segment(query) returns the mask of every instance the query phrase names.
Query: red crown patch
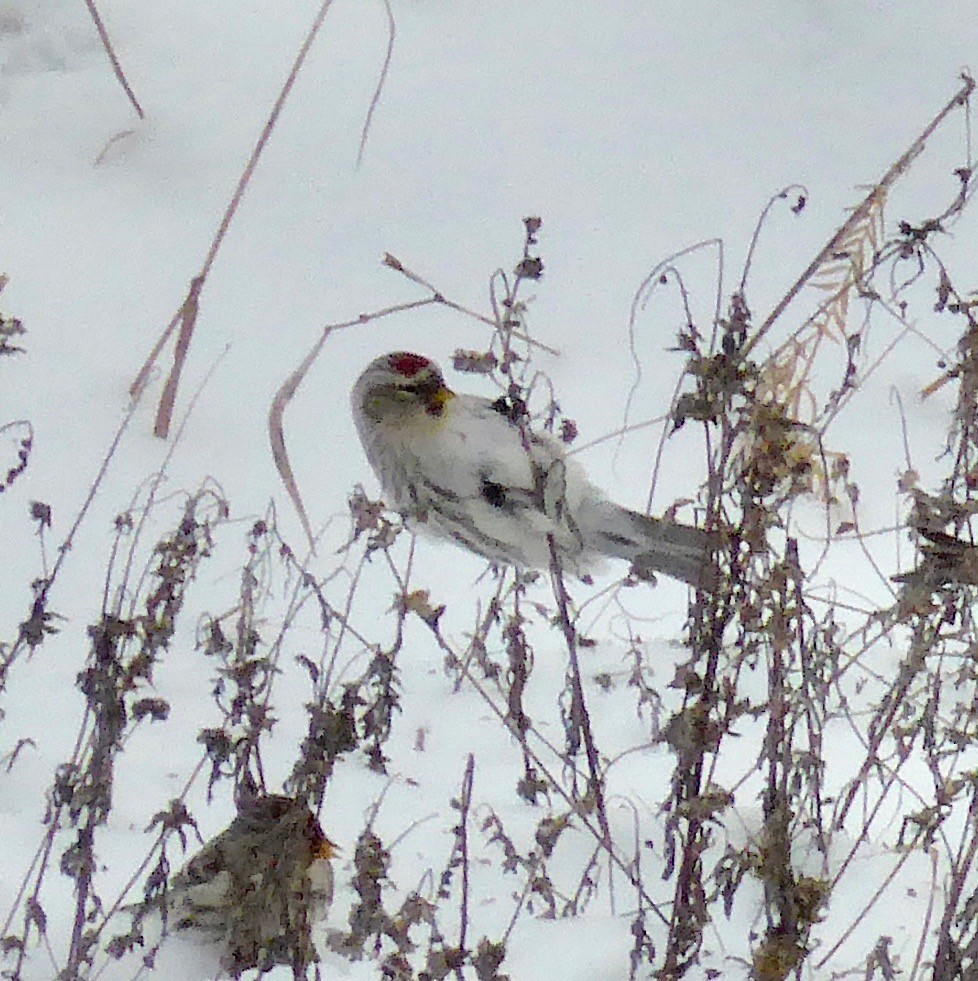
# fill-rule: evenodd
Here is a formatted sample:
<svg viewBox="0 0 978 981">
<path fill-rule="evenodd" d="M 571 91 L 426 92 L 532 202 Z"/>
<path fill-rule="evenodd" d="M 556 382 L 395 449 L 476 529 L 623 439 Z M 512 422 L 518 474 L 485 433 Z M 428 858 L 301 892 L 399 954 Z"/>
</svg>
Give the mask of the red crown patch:
<svg viewBox="0 0 978 981">
<path fill-rule="evenodd" d="M 390 356 L 389 363 L 392 370 L 406 377 L 412 377 L 422 370 L 430 366 L 431 364 L 430 360 L 422 356 L 413 353 L 403 352 L 399 352 Z"/>
</svg>

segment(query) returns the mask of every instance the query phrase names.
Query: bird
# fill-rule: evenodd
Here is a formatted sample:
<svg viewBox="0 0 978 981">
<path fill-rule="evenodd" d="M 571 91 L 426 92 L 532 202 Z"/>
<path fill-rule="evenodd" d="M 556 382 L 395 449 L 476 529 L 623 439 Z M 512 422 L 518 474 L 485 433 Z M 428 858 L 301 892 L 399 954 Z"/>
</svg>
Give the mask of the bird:
<svg viewBox="0 0 978 981">
<path fill-rule="evenodd" d="M 628 560 L 639 579 L 653 579 L 658 572 L 695 587 L 707 587 L 714 538 L 702 529 L 641 514 L 612 502 L 587 478 L 579 463 L 567 456 L 565 445 L 548 433 L 533 432 L 513 403 L 450 390 L 437 363 L 422 355 L 398 350 L 374 359 L 363 371 L 352 388 L 351 409 L 360 441 L 389 506 L 400 513 L 407 527 L 455 542 L 495 564 L 527 569 L 552 569 L 555 554 L 561 569 L 584 579 L 607 557 Z"/>
<path fill-rule="evenodd" d="M 193 928 L 224 944 L 224 966 L 236 976 L 243 970 L 264 969 L 278 962 L 302 967 L 314 960 L 308 928 L 325 917 L 332 902 L 334 879 L 330 861 L 338 850 L 325 834 L 315 816 L 304 802 L 283 795 L 263 795 L 241 802 L 238 814 L 226 829 L 208 842 L 172 879 L 164 898 L 168 926 L 179 930 Z"/>
</svg>

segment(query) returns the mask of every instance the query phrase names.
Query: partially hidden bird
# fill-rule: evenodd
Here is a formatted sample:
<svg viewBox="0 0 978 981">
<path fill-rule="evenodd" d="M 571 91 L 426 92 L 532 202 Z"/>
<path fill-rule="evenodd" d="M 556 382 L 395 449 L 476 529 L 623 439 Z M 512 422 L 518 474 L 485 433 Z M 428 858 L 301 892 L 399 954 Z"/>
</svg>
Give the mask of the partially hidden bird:
<svg viewBox="0 0 978 981">
<path fill-rule="evenodd" d="M 495 400 L 451 391 L 437 363 L 419 354 L 398 351 L 377 358 L 361 373 L 351 393 L 352 412 L 362 445 L 389 505 L 400 513 L 408 526 L 457 543 L 493 563 L 533 569 L 552 568 L 554 553 L 563 569 L 578 577 L 590 574 L 605 556 L 627 560 L 640 578 L 650 579 L 659 572 L 693 586 L 707 587 L 714 539 L 702 529 L 637 513 L 611 501 L 587 478 L 579 464 L 567 456 L 565 445 L 548 433 L 534 432 L 505 399 Z"/>
<path fill-rule="evenodd" d="M 281 795 L 264 795 L 242 802 L 233 823 L 211 840 L 174 877 L 164 896 L 170 927 L 198 929 L 223 945 L 225 966 L 234 972 L 284 963 L 294 965 L 309 962 L 313 954 L 308 946 L 309 927 L 325 916 L 332 901 L 334 879 L 330 861 L 337 847 L 326 837 L 316 817 L 304 802 Z"/>
</svg>

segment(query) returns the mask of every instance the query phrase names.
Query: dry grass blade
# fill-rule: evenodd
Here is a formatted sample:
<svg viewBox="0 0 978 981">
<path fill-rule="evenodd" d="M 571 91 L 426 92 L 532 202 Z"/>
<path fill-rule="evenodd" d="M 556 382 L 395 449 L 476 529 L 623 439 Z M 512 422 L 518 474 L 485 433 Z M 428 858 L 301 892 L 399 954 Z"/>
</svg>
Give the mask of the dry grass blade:
<svg viewBox="0 0 978 981">
<path fill-rule="evenodd" d="M 190 288 L 179 313 L 172 324 L 180 323 L 180 331 L 177 338 L 172 369 L 166 380 L 154 426 L 154 435 L 162 439 L 168 437 L 179 382 L 186 359 L 196 322 L 199 309 L 199 296 L 204 283 L 206 271 L 191 281 Z"/>
<path fill-rule="evenodd" d="M 129 84 L 121 65 L 116 55 L 105 25 L 93 0 L 84 0 L 92 18 L 101 41 L 112 66 L 115 75 L 140 119 L 145 118 L 144 113 L 132 89 Z"/>
<path fill-rule="evenodd" d="M 284 413 L 310 369 L 317 359 L 328 337 L 336 330 L 364 324 L 395 313 L 403 312 L 436 302 L 435 297 L 399 304 L 368 314 L 362 314 L 356 318 L 345 322 L 326 326 L 319 338 L 297 368 L 278 389 L 269 409 L 268 426 L 270 445 L 277 470 L 297 512 L 311 548 L 315 551 L 315 540 L 289 458 L 284 437 Z"/>
<path fill-rule="evenodd" d="M 383 0 L 388 22 L 388 42 L 384 60 L 375 90 L 370 103 L 362 131 L 356 162 L 357 169 L 361 166 L 375 110 L 379 104 L 382 91 L 389 72 L 396 35 L 396 25 L 390 0 Z"/>
<path fill-rule="evenodd" d="M 297 54 L 294 62 L 241 176 L 199 272 L 191 282 L 187 295 L 180 308 L 154 347 L 130 388 L 133 398 L 138 399 L 146 385 L 151 371 L 160 353 L 179 323 L 181 328 L 173 363 L 159 404 L 153 433 L 160 438 L 168 437 L 173 412 L 176 393 L 194 329 L 201 291 L 230 225 L 235 215 L 255 169 L 330 7 L 333 0 L 323 0 L 314 20 Z"/>
</svg>

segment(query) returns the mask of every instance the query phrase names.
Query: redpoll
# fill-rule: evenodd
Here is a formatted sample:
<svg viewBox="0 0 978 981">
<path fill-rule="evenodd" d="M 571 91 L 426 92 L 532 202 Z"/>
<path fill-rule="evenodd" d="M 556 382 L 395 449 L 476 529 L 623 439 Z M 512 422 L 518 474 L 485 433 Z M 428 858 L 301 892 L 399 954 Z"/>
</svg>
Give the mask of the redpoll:
<svg viewBox="0 0 978 981">
<path fill-rule="evenodd" d="M 234 972 L 281 963 L 301 966 L 314 960 L 309 943 L 309 927 L 326 915 L 333 896 L 333 874 L 329 859 L 335 854 L 335 846 L 328 840 L 311 810 L 303 803 L 285 796 L 264 796 L 245 803 L 230 826 L 209 842 L 174 878 L 165 896 L 169 924 L 177 928 L 191 927 L 207 932 L 226 946 L 225 966 Z"/>
<path fill-rule="evenodd" d="M 421 355 L 397 351 L 374 360 L 359 377 L 352 392 L 352 410 L 361 441 L 390 505 L 400 512 L 409 526 L 449 539 L 493 562 L 527 568 L 551 567 L 551 540 L 564 569 L 578 576 L 586 575 L 603 555 L 629 560 L 637 574 L 645 578 L 658 571 L 695 586 L 704 584 L 713 540 L 704 530 L 635 513 L 606 499 L 566 454 L 563 444 L 547 434 L 533 433 L 514 419 L 507 403 L 450 391 L 437 364 Z"/>
</svg>

